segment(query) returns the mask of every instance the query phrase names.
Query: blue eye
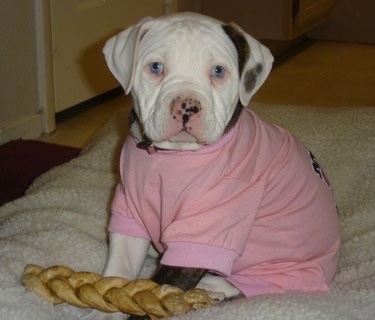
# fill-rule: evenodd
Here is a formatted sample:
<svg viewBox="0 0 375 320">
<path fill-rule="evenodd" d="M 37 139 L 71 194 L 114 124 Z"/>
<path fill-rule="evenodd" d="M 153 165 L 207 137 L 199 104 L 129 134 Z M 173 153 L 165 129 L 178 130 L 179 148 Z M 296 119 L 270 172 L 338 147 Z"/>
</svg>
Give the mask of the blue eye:
<svg viewBox="0 0 375 320">
<path fill-rule="evenodd" d="M 211 71 L 211 75 L 216 78 L 220 79 L 224 77 L 225 73 L 225 68 L 223 66 L 217 65 L 213 67 Z"/>
<path fill-rule="evenodd" d="M 149 64 L 149 69 L 153 74 L 158 75 L 162 73 L 163 73 L 163 64 L 162 64 L 158 62 L 153 62 Z"/>
</svg>

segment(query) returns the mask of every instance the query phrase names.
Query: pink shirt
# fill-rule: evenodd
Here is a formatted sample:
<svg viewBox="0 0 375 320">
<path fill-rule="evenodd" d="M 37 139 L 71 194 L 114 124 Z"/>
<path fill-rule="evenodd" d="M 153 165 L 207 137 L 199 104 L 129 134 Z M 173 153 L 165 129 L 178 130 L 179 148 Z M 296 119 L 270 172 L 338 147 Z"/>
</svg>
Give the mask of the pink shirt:
<svg viewBox="0 0 375 320">
<path fill-rule="evenodd" d="M 195 151 L 163 151 L 151 155 L 137 147 L 133 137 L 128 137 L 122 152 L 120 169 L 122 182 L 118 185 L 114 199 L 109 231 L 150 239 L 158 251 L 164 254 L 161 263 L 167 265 L 202 268 L 208 269 L 222 275 L 248 296 L 265 293 L 274 293 L 292 290 L 326 290 L 334 275 L 337 264 L 340 241 L 340 226 L 332 193 L 324 175 L 304 145 L 285 130 L 262 121 L 250 110 L 244 109 L 236 126 L 214 144 Z"/>
</svg>

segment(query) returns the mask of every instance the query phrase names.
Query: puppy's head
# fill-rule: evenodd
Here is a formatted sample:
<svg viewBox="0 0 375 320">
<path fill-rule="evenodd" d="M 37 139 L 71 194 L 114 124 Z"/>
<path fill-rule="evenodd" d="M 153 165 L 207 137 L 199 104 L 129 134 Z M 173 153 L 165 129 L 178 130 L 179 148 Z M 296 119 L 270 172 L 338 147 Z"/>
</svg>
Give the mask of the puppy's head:
<svg viewBox="0 0 375 320">
<path fill-rule="evenodd" d="M 243 106 L 247 106 L 251 98 L 265 80 L 271 69 L 273 58 L 269 50 L 235 24 L 224 24 L 220 21 L 198 14 L 184 13 L 154 19 L 146 18 L 112 38 L 105 44 L 104 53 L 110 70 L 123 87 L 126 93 L 132 92 L 135 117 L 131 127 L 131 131 L 136 140 L 140 141 L 146 138 L 158 147 L 165 149 L 184 150 L 196 150 L 217 140 L 235 124 Z"/>
</svg>

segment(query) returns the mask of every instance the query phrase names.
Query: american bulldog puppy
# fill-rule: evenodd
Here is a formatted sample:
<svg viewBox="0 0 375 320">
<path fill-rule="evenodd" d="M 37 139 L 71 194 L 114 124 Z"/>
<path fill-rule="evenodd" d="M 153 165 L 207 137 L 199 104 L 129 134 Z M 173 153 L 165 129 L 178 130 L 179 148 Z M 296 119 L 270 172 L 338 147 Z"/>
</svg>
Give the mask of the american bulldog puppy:
<svg viewBox="0 0 375 320">
<path fill-rule="evenodd" d="M 158 18 L 146 18 L 110 39 L 105 45 L 104 52 L 109 68 L 126 92 L 133 96 L 133 109 L 130 121 L 130 135 L 125 142 L 120 161 L 121 180 L 114 196 L 110 225 L 110 248 L 104 276 L 115 275 L 133 279 L 138 278 L 151 244 L 161 256 L 160 267 L 151 279 L 161 284 L 167 283 L 185 290 L 195 286 L 224 294 L 227 298 L 293 291 L 327 291 L 336 269 L 340 242 L 340 228 L 333 194 L 323 171 L 310 151 L 297 139 L 284 129 L 267 123 L 246 108 L 251 98 L 267 78 L 272 66 L 273 58 L 269 50 L 234 23 L 227 24 L 199 14 L 182 13 Z M 119 314 L 104 316 L 113 318 Z"/>
</svg>

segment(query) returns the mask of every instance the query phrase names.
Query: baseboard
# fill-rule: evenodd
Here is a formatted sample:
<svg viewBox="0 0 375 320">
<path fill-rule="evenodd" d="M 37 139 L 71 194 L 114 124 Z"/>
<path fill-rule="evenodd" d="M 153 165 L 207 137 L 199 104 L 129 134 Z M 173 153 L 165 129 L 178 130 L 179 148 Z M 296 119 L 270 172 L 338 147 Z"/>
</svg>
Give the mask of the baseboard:
<svg viewBox="0 0 375 320">
<path fill-rule="evenodd" d="M 0 144 L 13 140 L 20 139 L 36 139 L 42 135 L 42 119 L 41 114 L 37 114 L 30 117 L 23 119 L 5 127 L 0 128 Z"/>
<path fill-rule="evenodd" d="M 71 118 L 79 114 L 88 110 L 93 107 L 95 107 L 123 94 L 124 96 L 124 91 L 122 87 L 117 87 L 92 98 L 82 102 L 69 108 L 59 112 L 55 114 L 57 122 L 63 121 Z"/>
</svg>

